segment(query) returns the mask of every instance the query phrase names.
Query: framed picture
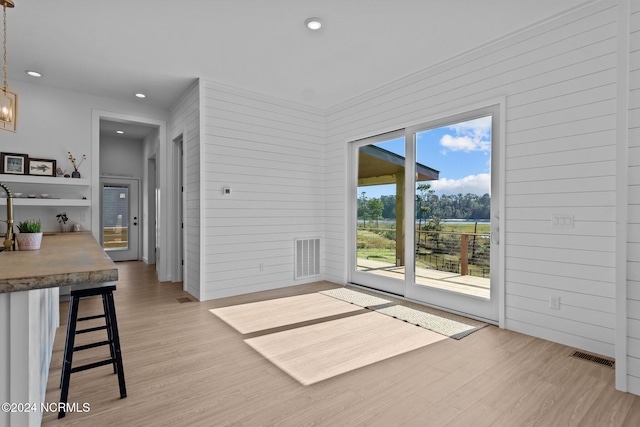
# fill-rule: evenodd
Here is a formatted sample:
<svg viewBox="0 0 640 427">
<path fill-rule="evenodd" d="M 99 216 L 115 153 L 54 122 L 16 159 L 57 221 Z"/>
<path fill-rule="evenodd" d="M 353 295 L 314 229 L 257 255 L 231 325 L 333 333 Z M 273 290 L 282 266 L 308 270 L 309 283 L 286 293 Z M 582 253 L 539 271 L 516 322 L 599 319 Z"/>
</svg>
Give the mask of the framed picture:
<svg viewBox="0 0 640 427">
<path fill-rule="evenodd" d="M 28 158 L 28 175 L 49 176 L 56 176 L 56 160 L 40 159 Z"/>
<path fill-rule="evenodd" d="M 23 175 L 27 173 L 26 170 L 28 156 L 24 154 L 6 153 L 2 152 L 4 153 L 0 153 L 0 172 L 4 174 L 10 174 Z"/>
</svg>

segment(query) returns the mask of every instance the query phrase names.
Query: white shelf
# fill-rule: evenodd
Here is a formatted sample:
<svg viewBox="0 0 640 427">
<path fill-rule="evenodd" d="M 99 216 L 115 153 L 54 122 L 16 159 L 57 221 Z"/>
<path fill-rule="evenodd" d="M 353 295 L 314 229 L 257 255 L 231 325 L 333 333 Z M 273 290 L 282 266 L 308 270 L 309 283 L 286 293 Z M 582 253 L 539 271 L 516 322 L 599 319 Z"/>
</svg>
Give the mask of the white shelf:
<svg viewBox="0 0 640 427">
<path fill-rule="evenodd" d="M 91 207 L 91 201 L 87 199 L 82 199 L 82 196 L 87 197 L 90 186 L 90 179 L 86 178 L 68 178 L 44 176 L 24 175 L 0 174 L 0 182 L 5 183 L 11 189 L 12 193 L 23 193 L 22 197 L 13 197 L 13 206 L 38 207 L 50 206 L 63 207 L 71 206 L 82 207 Z M 51 198 L 31 198 L 23 197 L 28 194 L 40 195 L 45 193 L 49 194 Z M 6 198 L 0 198 L 0 206 L 7 206 Z M 1 189 L 0 193 L 4 193 Z"/>
<path fill-rule="evenodd" d="M 32 184 L 63 185 L 68 186 L 72 185 L 77 186 L 90 186 L 90 179 L 86 178 L 73 178 L 51 177 L 45 176 L 23 175 L 0 174 L 0 182 L 5 183 L 21 183 Z"/>
<path fill-rule="evenodd" d="M 86 207 L 91 205 L 90 200 L 86 199 L 64 199 L 42 198 L 13 198 L 13 205 L 16 206 L 84 206 Z M 0 206 L 6 206 L 7 202 L 7 198 L 0 198 Z"/>
</svg>

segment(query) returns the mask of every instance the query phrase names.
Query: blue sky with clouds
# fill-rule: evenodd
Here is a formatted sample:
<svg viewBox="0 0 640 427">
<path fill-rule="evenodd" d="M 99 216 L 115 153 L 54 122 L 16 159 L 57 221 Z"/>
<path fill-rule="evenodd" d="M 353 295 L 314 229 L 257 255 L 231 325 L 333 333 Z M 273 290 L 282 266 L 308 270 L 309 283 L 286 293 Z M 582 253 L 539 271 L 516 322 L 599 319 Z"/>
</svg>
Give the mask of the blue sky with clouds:
<svg viewBox="0 0 640 427">
<path fill-rule="evenodd" d="M 490 192 L 491 127 L 491 116 L 481 118 L 417 133 L 416 157 L 419 163 L 440 171 L 439 180 L 429 182 L 437 195 L 450 194 L 465 194 L 469 193 L 481 195 Z M 365 191 L 368 198 L 374 198 L 384 194 L 395 194 L 395 186 L 359 187 L 358 193 Z M 382 148 L 404 156 L 404 138 L 399 138 L 391 141 L 375 144 Z"/>
</svg>

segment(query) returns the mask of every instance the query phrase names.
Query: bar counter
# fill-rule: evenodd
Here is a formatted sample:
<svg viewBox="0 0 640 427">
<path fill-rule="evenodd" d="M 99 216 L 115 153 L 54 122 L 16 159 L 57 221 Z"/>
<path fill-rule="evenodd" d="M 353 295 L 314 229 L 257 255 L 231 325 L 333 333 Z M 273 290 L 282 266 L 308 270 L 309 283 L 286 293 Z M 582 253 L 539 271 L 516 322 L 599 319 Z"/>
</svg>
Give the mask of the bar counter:
<svg viewBox="0 0 640 427">
<path fill-rule="evenodd" d="M 55 332 L 59 325 L 59 287 L 116 281 L 118 277 L 117 267 L 89 232 L 85 232 L 44 234 L 40 251 L 0 251 L 0 404 L 20 405 L 12 409 L 24 409 L 25 404 L 34 405 L 35 411 L 0 411 L 0 426 L 12 427 L 39 426 L 42 419 L 40 404 L 44 401 Z"/>
<path fill-rule="evenodd" d="M 118 274 L 115 264 L 89 232 L 70 232 L 66 233 L 44 234 L 40 250 L 34 251 L 8 251 L 0 252 L 0 293 L 24 291 L 79 284 L 108 282 L 117 280 Z"/>
</svg>

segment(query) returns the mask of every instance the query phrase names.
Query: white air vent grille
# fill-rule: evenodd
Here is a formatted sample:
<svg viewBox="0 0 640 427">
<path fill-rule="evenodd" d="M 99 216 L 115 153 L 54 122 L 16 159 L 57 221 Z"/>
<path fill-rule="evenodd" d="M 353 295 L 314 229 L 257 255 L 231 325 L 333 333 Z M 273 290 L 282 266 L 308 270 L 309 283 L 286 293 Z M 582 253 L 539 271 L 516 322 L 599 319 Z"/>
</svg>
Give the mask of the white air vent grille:
<svg viewBox="0 0 640 427">
<path fill-rule="evenodd" d="M 295 249 L 295 279 L 299 279 L 316 276 L 320 275 L 320 238 L 303 238 L 303 239 L 294 239 Z"/>
</svg>

